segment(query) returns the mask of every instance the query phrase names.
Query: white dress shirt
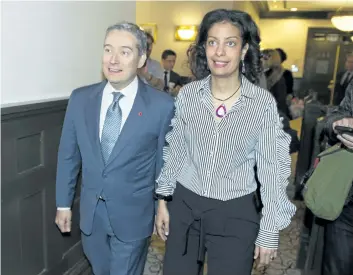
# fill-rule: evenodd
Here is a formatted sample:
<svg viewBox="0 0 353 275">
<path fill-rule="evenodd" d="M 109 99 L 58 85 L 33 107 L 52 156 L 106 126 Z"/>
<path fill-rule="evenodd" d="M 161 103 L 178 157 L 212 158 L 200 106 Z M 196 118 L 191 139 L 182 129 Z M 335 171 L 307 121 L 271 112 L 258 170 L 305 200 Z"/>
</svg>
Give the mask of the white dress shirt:
<svg viewBox="0 0 353 275">
<path fill-rule="evenodd" d="M 123 127 L 129 115 L 136 97 L 138 86 L 138 79 L 137 77 L 125 88 L 119 91 L 121 93 L 124 95 L 119 101 L 119 105 L 121 109 L 122 113 L 122 117 L 121 130 Z M 107 111 L 109 107 L 113 101 L 113 92 L 118 92 L 108 81 L 103 91 L 101 106 L 100 116 L 99 131 L 99 138 L 101 139 L 102 132 Z"/>
<path fill-rule="evenodd" d="M 138 78 L 136 77 L 128 86 L 123 89 L 119 91 L 124 95 L 119 101 L 119 105 L 122 111 L 122 116 L 121 131 L 129 115 L 136 97 L 137 92 L 138 88 Z M 114 97 L 112 93 L 117 92 L 108 81 L 103 91 L 101 106 L 100 114 L 99 133 L 99 138 L 101 139 L 102 132 L 107 111 L 112 102 Z M 69 210 L 71 207 L 59 207 L 58 210 Z"/>
</svg>

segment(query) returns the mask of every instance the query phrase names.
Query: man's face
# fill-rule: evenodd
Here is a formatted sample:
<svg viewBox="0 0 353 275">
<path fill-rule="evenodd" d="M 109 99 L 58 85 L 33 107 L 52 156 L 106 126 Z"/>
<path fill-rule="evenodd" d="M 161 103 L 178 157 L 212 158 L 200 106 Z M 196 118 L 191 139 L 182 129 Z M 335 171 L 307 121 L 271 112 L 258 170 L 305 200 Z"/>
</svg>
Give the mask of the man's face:
<svg viewBox="0 0 353 275">
<path fill-rule="evenodd" d="M 104 47 L 103 61 L 102 64 L 103 68 L 103 72 L 108 81 L 117 89 L 121 89 L 126 87 L 137 75 L 137 69 L 142 67 L 146 59 L 146 55 L 139 56 L 138 46 L 138 42 L 135 36 L 129 32 L 122 30 L 112 30 L 107 36 L 105 40 Z"/>
<path fill-rule="evenodd" d="M 149 58 L 152 52 L 153 47 L 153 43 L 151 39 L 149 38 L 147 38 L 147 51 L 146 55 L 147 53 L 147 58 Z"/>
<path fill-rule="evenodd" d="M 353 55 L 349 55 L 351 56 L 347 56 L 345 66 L 347 70 L 352 72 L 353 70 Z"/>
<path fill-rule="evenodd" d="M 162 63 L 164 70 L 171 71 L 173 70 L 176 60 L 176 56 L 172 55 L 168 55 L 165 59 L 162 59 Z"/>
</svg>

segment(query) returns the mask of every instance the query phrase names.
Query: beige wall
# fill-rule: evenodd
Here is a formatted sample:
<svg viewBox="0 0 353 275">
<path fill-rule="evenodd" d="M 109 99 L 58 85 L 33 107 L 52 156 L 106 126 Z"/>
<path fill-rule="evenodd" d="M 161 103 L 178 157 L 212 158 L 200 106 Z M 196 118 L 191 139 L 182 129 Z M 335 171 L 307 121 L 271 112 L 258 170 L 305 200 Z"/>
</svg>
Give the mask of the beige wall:
<svg viewBox="0 0 353 275">
<path fill-rule="evenodd" d="M 303 73 L 306 47 L 308 28 L 311 27 L 318 27 L 331 28 L 333 27 L 330 20 L 315 20 L 293 19 L 260 19 L 259 24 L 262 42 L 261 45 L 262 48 L 281 48 L 285 50 L 288 57 L 283 67 L 290 68 L 292 64 L 298 66 L 299 70 L 297 73 L 294 73 L 294 77 L 302 77 Z"/>
<path fill-rule="evenodd" d="M 135 22 L 135 2 L 112 2 L 50 1 L 6 1 L 1 4 L 2 37 L 1 48 L 2 52 L 1 67 L 6 68 L 2 72 L 1 99 L 2 107 L 32 102 L 56 100 L 60 98 L 67 98 L 71 93 L 73 89 L 96 82 L 101 81 L 101 69 L 102 49 L 106 28 L 110 25 L 122 20 Z M 24 87 L 17 88 L 19 82 L 25 83 Z"/>
<path fill-rule="evenodd" d="M 199 25 L 204 15 L 211 10 L 219 8 L 233 9 L 245 10 L 243 9 L 253 8 L 249 2 L 237 1 L 236 2 L 230 1 L 223 2 L 221 1 L 192 1 L 188 2 L 174 1 L 158 2 L 160 1 L 144 1 L 142 2 L 136 2 L 136 21 L 138 24 L 149 23 L 156 23 L 158 28 L 157 35 L 157 40 L 152 53 L 152 57 L 160 62 L 162 51 L 169 48 L 177 52 L 177 62 L 175 66 L 175 71 L 183 75 L 189 75 L 189 70 L 186 64 L 186 52 L 191 42 L 185 42 L 175 41 L 174 36 L 175 26 L 180 25 Z M 250 13 L 255 16 L 255 20 L 259 20 L 254 8 Z"/>
<path fill-rule="evenodd" d="M 233 4 L 233 9 L 238 10 L 244 11 L 246 12 L 250 15 L 257 25 L 259 24 L 259 15 L 257 11 L 254 7 L 252 3 L 251 2 L 253 1 L 234 1 Z"/>
</svg>

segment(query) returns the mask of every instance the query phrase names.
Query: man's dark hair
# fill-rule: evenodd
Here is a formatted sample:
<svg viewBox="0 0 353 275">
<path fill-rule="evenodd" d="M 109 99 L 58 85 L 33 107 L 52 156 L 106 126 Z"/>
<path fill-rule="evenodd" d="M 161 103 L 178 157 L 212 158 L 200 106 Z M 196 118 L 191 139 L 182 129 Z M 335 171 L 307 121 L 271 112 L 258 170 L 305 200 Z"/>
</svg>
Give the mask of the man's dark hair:
<svg viewBox="0 0 353 275">
<path fill-rule="evenodd" d="M 175 52 L 172 50 L 168 49 L 164 51 L 163 52 L 161 58 L 164 59 L 165 59 L 169 56 L 175 56 L 175 57 L 177 56 Z"/>
<path fill-rule="evenodd" d="M 145 33 L 147 37 L 147 39 L 151 39 L 152 43 L 156 42 L 155 41 L 153 35 L 149 32 L 145 31 Z"/>
</svg>

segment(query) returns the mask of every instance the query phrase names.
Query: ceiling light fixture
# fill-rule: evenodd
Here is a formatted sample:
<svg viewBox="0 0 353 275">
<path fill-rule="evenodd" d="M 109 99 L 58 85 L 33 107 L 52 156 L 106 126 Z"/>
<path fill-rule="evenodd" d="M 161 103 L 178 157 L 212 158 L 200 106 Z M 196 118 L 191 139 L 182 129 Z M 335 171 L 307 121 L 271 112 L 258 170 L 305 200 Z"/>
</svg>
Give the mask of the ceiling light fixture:
<svg viewBox="0 0 353 275">
<path fill-rule="evenodd" d="M 342 31 L 347 32 L 353 31 L 353 15 L 336 15 L 331 18 L 331 20 L 332 24 L 338 29 Z"/>
<path fill-rule="evenodd" d="M 298 8 L 292 8 L 289 10 L 294 12 L 298 10 Z"/>
</svg>

